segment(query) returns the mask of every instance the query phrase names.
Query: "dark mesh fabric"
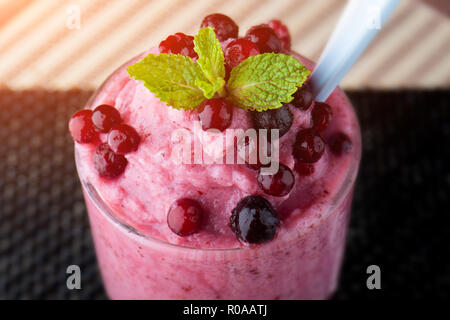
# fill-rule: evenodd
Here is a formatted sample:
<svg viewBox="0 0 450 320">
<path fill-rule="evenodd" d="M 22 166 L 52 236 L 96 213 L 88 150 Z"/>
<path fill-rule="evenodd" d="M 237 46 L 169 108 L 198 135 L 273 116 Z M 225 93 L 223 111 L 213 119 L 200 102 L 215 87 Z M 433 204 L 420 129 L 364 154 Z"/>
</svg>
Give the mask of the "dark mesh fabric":
<svg viewBox="0 0 450 320">
<path fill-rule="evenodd" d="M 356 189 L 346 255 L 339 288 L 334 299 L 418 298 L 450 297 L 450 265 L 447 261 L 450 254 L 449 202 L 450 184 L 450 90 L 435 91 L 354 91 L 348 93 L 359 115 L 363 136 L 363 159 Z M 37 90 L 18 92 L 2 89 L 0 93 L 0 299 L 106 299 L 97 267 L 86 213 L 73 159 L 73 144 L 67 132 L 67 122 L 71 114 L 86 102 L 92 92 L 76 90 L 62 92 Z M 69 291 L 66 287 L 66 267 L 72 264 L 80 265 L 82 272 L 82 290 Z M 382 290 L 368 290 L 366 286 L 366 267 L 372 264 L 381 266 Z"/>
</svg>

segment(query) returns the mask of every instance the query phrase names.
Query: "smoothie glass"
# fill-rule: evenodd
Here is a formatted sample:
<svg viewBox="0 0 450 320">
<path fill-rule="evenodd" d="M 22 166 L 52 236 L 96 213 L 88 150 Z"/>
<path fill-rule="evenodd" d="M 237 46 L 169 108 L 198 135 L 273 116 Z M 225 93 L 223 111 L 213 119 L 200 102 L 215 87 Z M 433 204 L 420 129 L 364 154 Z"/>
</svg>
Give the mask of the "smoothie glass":
<svg viewBox="0 0 450 320">
<path fill-rule="evenodd" d="M 75 151 L 78 173 L 82 186 L 99 265 L 103 280 L 108 296 L 113 299 L 325 299 L 331 297 L 336 288 L 344 251 L 354 186 L 359 166 L 361 149 L 359 126 L 358 139 L 354 144 L 348 169 L 329 205 L 312 227 L 294 232 L 281 240 L 277 239 L 254 248 L 244 247 L 229 249 L 203 249 L 186 247 L 168 243 L 142 233 L 123 222 L 86 177 L 80 165 L 76 146 Z M 93 106 L 96 100 L 115 73 L 113 73 L 96 92 L 88 103 L 89 107 Z"/>
</svg>

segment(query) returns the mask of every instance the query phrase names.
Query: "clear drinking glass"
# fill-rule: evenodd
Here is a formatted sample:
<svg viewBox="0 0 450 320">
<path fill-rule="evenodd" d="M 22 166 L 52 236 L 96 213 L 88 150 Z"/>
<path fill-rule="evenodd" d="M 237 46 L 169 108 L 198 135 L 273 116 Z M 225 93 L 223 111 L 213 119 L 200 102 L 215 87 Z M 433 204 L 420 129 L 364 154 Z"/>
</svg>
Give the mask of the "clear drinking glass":
<svg viewBox="0 0 450 320">
<path fill-rule="evenodd" d="M 79 162 L 77 146 L 75 150 L 78 174 L 81 181 L 99 265 L 105 287 L 110 298 L 115 299 L 327 299 L 335 292 L 343 256 L 354 186 L 360 161 L 361 148 L 359 126 L 358 139 L 353 145 L 352 158 L 348 170 L 327 210 L 321 213 L 322 218 L 313 227 L 298 232 L 291 237 L 269 242 L 255 248 L 244 247 L 229 249 L 202 249 L 185 247 L 171 244 L 141 233 L 131 226 L 124 223 L 85 176 Z M 87 106 L 92 106 L 116 72 L 137 59 L 136 57 L 113 73 L 94 94 Z"/>
</svg>

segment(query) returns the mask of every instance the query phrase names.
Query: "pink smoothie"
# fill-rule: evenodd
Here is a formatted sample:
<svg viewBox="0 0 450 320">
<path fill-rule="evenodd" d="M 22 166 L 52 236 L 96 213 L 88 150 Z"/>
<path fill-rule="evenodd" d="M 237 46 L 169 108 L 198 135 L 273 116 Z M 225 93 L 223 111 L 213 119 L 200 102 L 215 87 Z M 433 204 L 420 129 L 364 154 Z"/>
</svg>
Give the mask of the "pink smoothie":
<svg viewBox="0 0 450 320">
<path fill-rule="evenodd" d="M 77 167 L 82 182 L 100 268 L 108 294 L 113 299 L 325 299 L 334 292 L 342 259 L 354 183 L 359 165 L 361 146 L 359 125 L 353 110 L 346 96 L 337 88 L 328 100 L 333 110 L 333 121 L 323 134 L 325 142 L 335 132 L 344 132 L 352 140 L 352 151 L 338 157 L 327 148 L 321 159 L 315 165 L 315 173 L 306 177 L 295 174 L 295 187 L 286 197 L 265 196 L 257 184 L 256 172 L 241 164 L 178 164 L 171 155 L 174 151 L 171 142 L 172 133 L 181 128 L 192 131 L 198 116 L 196 111 L 186 112 L 169 107 L 154 96 L 142 83 L 131 79 L 124 68 L 142 58 L 144 54 L 123 66 L 111 75 L 89 103 L 89 109 L 101 104 L 111 104 L 119 110 L 125 123 L 132 125 L 142 138 L 138 151 L 126 155 L 129 163 L 124 173 L 114 181 L 101 178 L 95 170 L 92 161 L 95 144 L 76 145 Z M 270 242 L 255 246 L 247 246 L 238 241 L 228 224 L 232 210 L 241 198 L 254 194 L 261 194 L 270 201 L 283 220 L 275 238 Z M 188 237 L 179 237 L 170 230 L 167 224 L 167 211 L 174 201 L 186 197 L 199 201 L 206 213 L 201 231 Z M 290 105 L 295 120 L 289 132 L 280 138 L 280 161 L 292 169 L 295 162 L 291 152 L 298 130 L 310 126 L 310 111 L 302 111 Z M 249 129 L 252 125 L 248 113 L 241 109 L 235 108 L 231 128 Z M 295 54 L 310 70 L 314 65 Z M 148 52 L 157 53 L 155 48 Z"/>
</svg>

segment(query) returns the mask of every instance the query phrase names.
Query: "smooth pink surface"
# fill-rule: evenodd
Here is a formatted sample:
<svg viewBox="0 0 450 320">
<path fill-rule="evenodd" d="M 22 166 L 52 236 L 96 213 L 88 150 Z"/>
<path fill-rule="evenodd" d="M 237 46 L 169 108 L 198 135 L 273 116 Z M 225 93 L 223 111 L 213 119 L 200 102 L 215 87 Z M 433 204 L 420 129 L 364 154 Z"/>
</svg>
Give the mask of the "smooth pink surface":
<svg viewBox="0 0 450 320">
<path fill-rule="evenodd" d="M 162 240 L 163 243 L 137 235 L 114 223 L 95 205 L 90 196 L 85 195 L 99 261 L 107 291 L 112 298 L 139 299 L 301 299 L 327 298 L 335 288 L 344 247 L 346 227 L 349 215 L 352 189 L 359 163 L 361 142 L 358 122 L 348 100 L 340 90 L 335 90 L 328 102 L 332 107 L 334 116 L 330 126 L 324 133 L 325 140 L 338 130 L 346 133 L 353 142 L 352 152 L 338 158 L 327 149 L 323 157 L 315 166 L 315 173 L 308 177 L 295 176 L 296 184 L 289 195 L 281 198 L 266 196 L 282 217 L 282 224 L 275 239 L 269 243 L 253 248 L 247 247 L 238 242 L 228 226 L 231 211 L 239 200 L 248 194 L 262 194 L 256 179 L 256 172 L 243 165 L 180 165 L 173 162 L 171 156 L 171 133 L 178 128 L 193 130 L 193 121 L 198 120 L 196 112 L 185 112 L 168 107 L 161 102 L 140 83 L 130 79 L 123 67 L 112 75 L 98 93 L 91 107 L 104 103 L 115 105 L 125 122 L 136 128 L 142 139 L 138 151 L 127 155 L 129 162 L 124 174 L 118 180 L 110 181 L 99 178 L 92 165 L 93 145 L 77 145 L 79 176 L 93 185 L 118 218 L 149 236 Z M 203 230 L 189 237 L 180 237 L 171 232 L 166 223 L 167 210 L 175 200 L 183 197 L 190 197 L 201 202 L 206 214 Z M 309 127 L 310 114 L 291 107 L 294 117 L 294 122 L 289 132 L 280 139 L 280 161 L 293 169 L 292 146 L 299 128 Z M 235 108 L 231 128 L 250 128 L 250 122 L 247 112 Z M 238 248 L 234 250 L 202 250 L 202 249 Z M 190 249 L 171 245 L 167 243 L 201 249 Z M 302 59 L 309 68 L 313 65 Z"/>
</svg>

